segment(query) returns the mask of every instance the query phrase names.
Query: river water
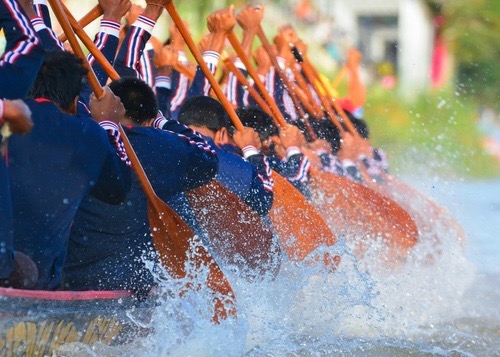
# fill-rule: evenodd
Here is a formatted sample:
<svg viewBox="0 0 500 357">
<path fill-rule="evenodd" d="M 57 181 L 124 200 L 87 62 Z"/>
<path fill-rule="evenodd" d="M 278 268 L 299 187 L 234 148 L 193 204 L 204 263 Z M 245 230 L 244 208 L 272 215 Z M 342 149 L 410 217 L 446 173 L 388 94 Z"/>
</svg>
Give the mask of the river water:
<svg viewBox="0 0 500 357">
<path fill-rule="evenodd" d="M 423 243 L 409 255 L 405 263 L 387 268 L 377 257 L 377 251 L 362 260 L 353 257 L 348 244 L 341 242 L 334 248 L 343 258 L 342 264 L 334 274 L 312 267 L 297 266 L 285 261 L 276 280 L 251 284 L 231 278 L 238 301 L 238 319 L 228 321 L 216 326 L 208 322 L 210 310 L 204 311 L 199 295 L 181 300 L 170 299 L 158 308 L 152 320 L 143 321 L 131 311 L 130 317 L 147 327 L 154 327 L 156 332 L 125 347 L 108 347 L 98 344 L 91 348 L 74 344 L 63 348 L 62 355 L 130 356 L 400 356 L 500 356 L 500 246 L 498 242 L 500 230 L 500 180 L 480 182 L 444 182 L 438 179 L 429 181 L 428 176 L 425 180 L 407 179 L 411 184 L 434 198 L 457 218 L 468 236 L 464 245 L 445 230 L 440 234 L 440 251 Z"/>
</svg>

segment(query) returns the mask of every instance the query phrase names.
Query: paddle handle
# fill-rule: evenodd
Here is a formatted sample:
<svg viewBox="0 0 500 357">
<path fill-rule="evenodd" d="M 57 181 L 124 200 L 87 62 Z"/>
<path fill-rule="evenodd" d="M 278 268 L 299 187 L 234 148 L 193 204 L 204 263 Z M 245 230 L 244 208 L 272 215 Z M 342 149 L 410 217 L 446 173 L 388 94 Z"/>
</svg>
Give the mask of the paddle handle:
<svg viewBox="0 0 500 357">
<path fill-rule="evenodd" d="M 83 29 L 81 25 L 76 20 L 71 13 L 63 3 L 60 3 L 70 24 L 74 32 L 82 42 L 89 51 L 94 57 L 95 59 L 112 80 L 117 80 L 121 77 L 119 75 L 113 67 L 105 57 L 100 50 L 98 50 L 94 43 L 91 39 Z"/>
<path fill-rule="evenodd" d="M 302 97 L 300 99 L 300 103 L 298 96 L 300 95 L 295 86 L 289 79 L 286 74 L 277 61 L 277 60 L 273 53 L 272 48 L 261 26 L 260 26 L 258 30 L 257 34 L 263 46 L 271 60 L 272 64 L 279 76 L 288 92 L 301 118 L 306 116 L 302 106 L 302 104 L 308 113 L 315 113 L 314 109 L 308 102 L 306 98 Z"/>
<path fill-rule="evenodd" d="M 103 94 L 103 90 L 100 85 L 92 69 L 88 63 L 86 57 L 78 43 L 76 36 L 66 16 L 63 8 L 60 1 L 56 0 L 49 0 L 49 2 L 55 15 L 68 39 L 72 47 L 75 54 L 76 55 L 83 60 L 83 63 L 88 70 L 88 78 L 89 84 L 97 97 L 101 97 Z"/>
<path fill-rule="evenodd" d="M 257 88 L 260 92 L 262 97 L 273 114 L 272 116 L 277 126 L 282 128 L 286 126 L 286 121 L 283 115 L 277 106 L 273 98 L 269 94 L 263 83 L 255 70 L 248 57 L 245 53 L 234 32 L 232 30 L 227 37 L 231 45 L 242 62 L 245 66 L 248 73 L 253 80 Z M 264 109 L 264 107 L 260 106 Z"/>
<path fill-rule="evenodd" d="M 165 5 L 165 7 L 191 52 L 211 86 L 219 100 L 224 107 L 230 119 L 235 127 L 237 131 L 243 131 L 244 127 L 231 104 L 224 94 L 220 86 L 203 59 L 181 18 L 180 17 L 172 1 Z"/>
<path fill-rule="evenodd" d="M 103 11 L 100 5 L 98 4 L 92 8 L 87 14 L 78 21 L 79 26 L 82 28 L 86 27 L 89 24 L 95 20 L 102 15 L 103 15 Z M 67 39 L 65 32 L 59 36 L 59 40 L 64 43 Z"/>
<path fill-rule="evenodd" d="M 275 122 L 276 126 L 283 128 L 287 125 L 285 118 L 274 100 L 268 92 L 251 63 L 250 60 L 246 54 L 233 31 L 228 34 L 228 39 L 238 56 L 245 66 L 247 71 L 252 78 L 260 93 L 256 97 L 250 92 L 250 88 L 254 89 L 248 85 L 250 94 L 255 98 L 263 98 L 267 104 L 272 113 L 271 116 Z M 315 140 L 317 137 L 308 120 L 308 116 L 304 113 L 301 119 L 304 123 L 310 137 Z M 265 110 L 262 104 L 261 107 Z M 238 73 L 240 73 L 238 69 Z"/>
<path fill-rule="evenodd" d="M 49 0 L 49 2 L 55 15 L 68 39 L 75 54 L 82 59 L 84 64 L 88 71 L 87 77 L 88 77 L 89 84 L 97 98 L 101 97 L 104 92 L 92 68 L 87 61 L 85 56 L 77 40 L 76 36 L 68 19 L 65 14 L 64 8 L 60 0 Z M 132 163 L 132 166 L 149 201 L 154 205 L 158 199 L 158 198 L 154 191 L 130 142 L 121 125 L 117 124 L 128 156 Z M 96 48 L 92 41 L 92 46 L 89 48 Z"/>
<path fill-rule="evenodd" d="M 226 58 L 223 62 L 229 71 L 233 73 L 239 82 L 247 89 L 249 93 L 259 106 L 270 116 L 275 120 L 275 124 L 279 127 L 279 123 L 276 120 L 273 113 L 270 108 L 266 102 L 249 82 L 245 76 L 241 72 L 233 63 L 230 58 Z"/>
<path fill-rule="evenodd" d="M 345 76 L 347 73 L 347 67 L 344 65 L 337 74 L 332 81 L 332 86 L 333 88 L 337 88 L 340 84 L 342 80 Z"/>
</svg>

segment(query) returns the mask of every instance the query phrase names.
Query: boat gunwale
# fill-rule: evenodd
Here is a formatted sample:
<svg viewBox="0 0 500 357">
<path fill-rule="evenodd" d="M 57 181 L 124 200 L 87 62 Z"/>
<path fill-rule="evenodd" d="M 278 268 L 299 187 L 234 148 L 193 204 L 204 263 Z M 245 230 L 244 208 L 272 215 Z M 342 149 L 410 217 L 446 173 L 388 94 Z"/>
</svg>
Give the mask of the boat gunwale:
<svg viewBox="0 0 500 357">
<path fill-rule="evenodd" d="M 93 290 L 83 291 L 57 291 L 35 290 L 26 290 L 10 288 L 0 288 L 0 300 L 2 297 L 15 298 L 48 300 L 68 301 L 87 300 L 110 300 L 124 298 L 130 298 L 134 296 L 133 291 L 125 290 L 120 290 L 98 291 Z"/>
</svg>

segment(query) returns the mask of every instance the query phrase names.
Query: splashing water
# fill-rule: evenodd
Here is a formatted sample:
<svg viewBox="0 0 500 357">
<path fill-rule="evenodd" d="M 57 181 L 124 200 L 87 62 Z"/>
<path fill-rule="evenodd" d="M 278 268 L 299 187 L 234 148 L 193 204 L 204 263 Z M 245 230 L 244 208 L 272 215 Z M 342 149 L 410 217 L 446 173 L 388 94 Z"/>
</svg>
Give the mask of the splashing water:
<svg viewBox="0 0 500 357">
<path fill-rule="evenodd" d="M 283 261 L 280 272 L 275 279 L 251 283 L 237 277 L 234 271 L 226 272 L 237 297 L 238 318 L 224 321 L 218 326 L 209 322 L 212 313 L 211 300 L 202 292 L 190 291 L 181 298 L 167 292 L 178 291 L 180 282 L 162 280 L 162 302 L 156 307 L 153 315 L 146 318 L 131 310 L 128 316 L 137 324 L 152 331 L 147 337 L 137 338 L 127 346 L 111 347 L 98 344 L 91 347 L 75 344 L 63 346 L 62 355 L 135 356 L 167 355 L 184 356 L 276 356 L 345 355 L 368 356 L 403 355 L 496 355 L 499 335 L 498 312 L 491 314 L 491 321 L 484 323 L 485 312 L 479 308 L 480 294 L 491 296 L 478 288 L 480 279 L 473 264 L 466 259 L 463 244 L 443 224 L 436 224 L 432 233 L 440 236 L 438 251 L 431 237 L 422 236 L 418 244 L 409 251 L 404 261 L 398 264 L 384 264 L 386 251 L 383 244 L 375 242 L 362 258 L 355 257 L 352 244 L 343 238 L 335 247 L 321 249 L 342 256 L 342 263 L 333 274 L 320 266 L 300 265 L 290 261 Z"/>
</svg>

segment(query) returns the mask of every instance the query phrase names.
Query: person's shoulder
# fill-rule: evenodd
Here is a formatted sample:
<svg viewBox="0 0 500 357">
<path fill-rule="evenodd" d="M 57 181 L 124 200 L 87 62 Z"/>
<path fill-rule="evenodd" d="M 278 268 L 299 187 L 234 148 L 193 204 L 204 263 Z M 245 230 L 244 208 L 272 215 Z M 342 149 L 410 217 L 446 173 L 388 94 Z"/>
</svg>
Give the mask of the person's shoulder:
<svg viewBox="0 0 500 357">
<path fill-rule="evenodd" d="M 58 107 L 51 101 L 46 99 L 40 98 L 35 99 L 26 99 L 26 103 L 30 109 L 33 114 L 34 118 L 44 114 L 53 116 L 57 115 L 58 116 L 62 114 Z"/>
<path fill-rule="evenodd" d="M 229 144 L 225 144 L 220 146 L 221 149 L 227 152 L 238 155 L 238 156 L 242 157 L 242 150 L 235 145 Z"/>
<path fill-rule="evenodd" d="M 139 138 L 150 140 L 166 141 L 170 140 L 175 137 L 174 133 L 151 127 L 147 126 L 148 127 L 142 126 L 122 126 L 125 132 L 130 138 L 141 139 Z"/>
</svg>

